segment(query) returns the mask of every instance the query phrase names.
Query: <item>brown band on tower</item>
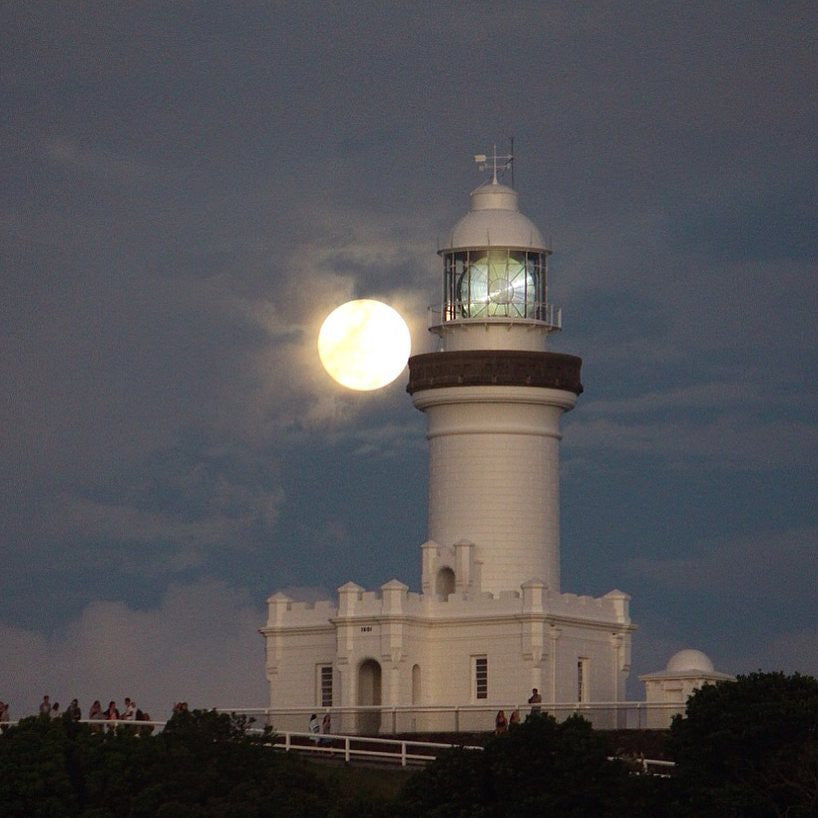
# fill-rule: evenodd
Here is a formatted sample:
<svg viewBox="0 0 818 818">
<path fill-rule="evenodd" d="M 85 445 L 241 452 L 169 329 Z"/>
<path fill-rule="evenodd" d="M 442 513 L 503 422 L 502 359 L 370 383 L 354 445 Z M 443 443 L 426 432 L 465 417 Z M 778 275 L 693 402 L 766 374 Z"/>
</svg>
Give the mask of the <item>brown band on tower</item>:
<svg viewBox="0 0 818 818">
<path fill-rule="evenodd" d="M 462 351 L 437 352 L 411 356 L 408 362 L 410 373 L 409 382 L 406 389 L 409 395 L 421 390 L 458 386 L 478 386 L 489 385 L 512 386 L 527 386 L 560 389 L 573 392 L 578 395 L 584 391 L 580 380 L 581 358 L 561 353 L 505 350 L 464 350 Z"/>
</svg>

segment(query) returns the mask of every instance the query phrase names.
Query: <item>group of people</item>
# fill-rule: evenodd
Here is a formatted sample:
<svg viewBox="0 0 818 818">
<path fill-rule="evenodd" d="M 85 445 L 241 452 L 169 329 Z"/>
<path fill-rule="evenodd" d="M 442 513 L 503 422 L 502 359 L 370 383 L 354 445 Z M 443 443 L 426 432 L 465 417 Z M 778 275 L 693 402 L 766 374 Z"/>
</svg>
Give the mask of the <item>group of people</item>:
<svg viewBox="0 0 818 818">
<path fill-rule="evenodd" d="M 111 700 L 104 711 L 99 700 L 95 700 L 90 707 L 87 718 L 91 721 L 151 721 L 150 715 L 138 708 L 136 702 L 129 697 L 125 697 L 122 712 L 118 708 L 115 700 Z M 60 712 L 60 702 L 51 703 L 49 695 L 45 695 L 39 707 L 39 715 L 56 719 L 60 717 L 73 721 L 82 721 L 82 712 L 77 699 L 73 699 L 64 712 Z"/>
<path fill-rule="evenodd" d="M 506 717 L 505 711 L 501 708 L 498 712 L 495 719 L 495 734 L 498 735 L 507 732 L 510 726 L 515 725 L 520 723 L 520 711 L 516 707 L 511 713 L 510 717 Z M 542 698 L 537 688 L 532 688 L 532 694 L 528 699 L 528 703 L 531 707 L 530 715 L 533 715 L 541 713 Z"/>
</svg>

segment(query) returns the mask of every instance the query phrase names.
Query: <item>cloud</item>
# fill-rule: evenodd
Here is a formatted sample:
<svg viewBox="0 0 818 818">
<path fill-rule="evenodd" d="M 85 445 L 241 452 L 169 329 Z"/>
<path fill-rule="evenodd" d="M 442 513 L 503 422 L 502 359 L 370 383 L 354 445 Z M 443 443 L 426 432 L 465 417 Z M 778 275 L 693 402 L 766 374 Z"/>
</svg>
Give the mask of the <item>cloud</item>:
<svg viewBox="0 0 818 818">
<path fill-rule="evenodd" d="M 276 590 L 275 592 L 284 594 L 289 597 L 294 601 L 312 603 L 319 601 L 331 599 L 336 599 L 336 591 L 330 592 L 326 589 L 321 587 L 305 586 L 287 586 Z"/>
<path fill-rule="evenodd" d="M 166 717 L 175 701 L 186 700 L 193 707 L 265 707 L 267 691 L 264 675 L 264 644 L 257 630 L 265 622 L 264 611 L 241 592 L 212 579 L 188 585 L 170 585 L 157 608 L 137 611 L 120 602 L 98 600 L 87 605 L 79 616 L 51 635 L 0 624 L 0 640 L 4 647 L 4 660 L 0 669 L 0 689 L 3 701 L 10 702 L 13 717 L 33 713 L 43 693 L 64 705 L 77 696 L 85 712 L 93 699 L 122 701 L 128 695 L 158 720 Z"/>
<path fill-rule="evenodd" d="M 800 672 L 818 676 L 818 628 L 814 627 L 791 630 L 784 630 L 770 637 L 748 640 L 740 652 L 731 652 L 727 645 L 725 658 L 732 666 L 747 668 L 740 672 L 749 673 L 757 670 L 768 671 L 782 671 L 786 673 Z"/>
<path fill-rule="evenodd" d="M 814 589 L 814 579 L 818 574 L 818 527 L 801 529 L 760 532 L 756 534 L 719 538 L 700 543 L 691 556 L 670 559 L 642 557 L 630 559 L 625 566 L 625 570 L 639 575 L 661 587 L 723 595 L 729 597 L 749 599 L 774 599 L 785 587 L 796 597 L 799 590 Z M 802 601 L 814 604 L 814 593 L 809 593 Z"/>
<path fill-rule="evenodd" d="M 309 216 L 309 237 L 294 241 L 276 276 L 275 287 L 260 287 L 258 293 L 241 299 L 224 295 L 236 317 L 261 329 L 264 334 L 244 353 L 241 390 L 231 377 L 222 392 L 222 421 L 257 439 L 271 441 L 283 431 L 309 430 L 330 433 L 352 425 L 361 413 L 383 408 L 383 396 L 403 395 L 398 382 L 373 395 L 360 396 L 337 385 L 322 368 L 317 352 L 317 339 L 322 321 L 337 305 L 356 298 L 376 298 L 390 304 L 408 321 L 413 341 L 413 353 L 426 351 L 431 343 L 425 322 L 427 302 L 423 289 L 411 286 L 426 275 L 429 260 L 428 237 L 422 237 L 422 221 L 416 217 L 388 218 L 381 213 L 363 212 L 341 206 L 330 209 L 325 203 Z"/>
<path fill-rule="evenodd" d="M 44 151 L 48 158 L 69 171 L 97 178 L 128 187 L 137 187 L 156 182 L 157 169 L 131 156 L 121 158 L 115 155 L 102 153 L 64 138 L 59 137 L 45 142 Z"/>
<path fill-rule="evenodd" d="M 713 470 L 728 471 L 745 469 L 772 470 L 798 466 L 811 467 L 818 455 L 818 426 L 797 420 L 770 421 L 755 417 L 726 412 L 711 418 L 698 419 L 690 417 L 669 418 L 652 421 L 634 420 L 630 422 L 610 418 L 578 419 L 572 422 L 566 434 L 567 441 L 566 452 L 570 458 L 575 451 L 581 455 L 596 451 L 598 464 L 602 465 L 605 456 L 613 454 L 634 456 L 663 461 L 671 468 L 686 468 L 704 465 Z"/>
<path fill-rule="evenodd" d="M 625 398 L 612 398 L 589 401 L 583 408 L 584 415 L 619 416 L 633 415 L 642 417 L 655 413 L 671 410 L 675 413 L 693 409 L 723 410 L 728 407 L 739 405 L 756 408 L 769 399 L 762 394 L 758 384 L 739 380 L 722 380 L 710 382 L 695 383 L 679 387 L 670 387 L 666 389 L 631 395 Z"/>
<path fill-rule="evenodd" d="M 380 457 L 389 457 L 394 456 L 408 448 L 423 448 L 423 442 L 415 425 L 388 423 L 383 425 L 363 430 L 358 430 L 351 436 L 361 442 L 353 451 L 354 456 L 365 457 L 373 456 Z"/>
</svg>

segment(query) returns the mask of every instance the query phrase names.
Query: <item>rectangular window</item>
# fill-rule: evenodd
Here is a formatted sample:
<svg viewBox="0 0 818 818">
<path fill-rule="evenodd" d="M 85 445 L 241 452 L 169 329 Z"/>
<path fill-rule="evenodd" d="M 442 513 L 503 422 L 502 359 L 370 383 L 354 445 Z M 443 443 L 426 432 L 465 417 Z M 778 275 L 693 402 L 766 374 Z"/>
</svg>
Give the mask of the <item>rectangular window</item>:
<svg viewBox="0 0 818 818">
<path fill-rule="evenodd" d="M 581 703 L 587 702 L 589 697 L 588 684 L 588 670 L 589 660 L 586 658 L 579 658 L 577 664 L 577 701 Z"/>
<path fill-rule="evenodd" d="M 487 656 L 477 656 L 473 657 L 474 677 L 474 698 L 478 700 L 483 699 L 487 699 L 488 695 L 488 679 Z"/>
<path fill-rule="evenodd" d="M 331 707 L 333 703 L 333 670 L 332 665 L 322 665 L 318 667 L 319 673 L 319 702 L 321 707 Z"/>
</svg>

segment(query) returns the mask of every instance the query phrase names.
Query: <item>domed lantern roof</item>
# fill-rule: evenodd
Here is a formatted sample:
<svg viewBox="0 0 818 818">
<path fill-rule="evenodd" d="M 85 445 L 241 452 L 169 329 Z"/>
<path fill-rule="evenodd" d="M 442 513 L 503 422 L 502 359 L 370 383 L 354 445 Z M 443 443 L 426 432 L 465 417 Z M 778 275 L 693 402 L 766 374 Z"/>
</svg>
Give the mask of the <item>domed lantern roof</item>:
<svg viewBox="0 0 818 818">
<path fill-rule="evenodd" d="M 453 251 L 489 247 L 498 247 L 549 252 L 540 232 L 533 222 L 519 211 L 517 191 L 493 180 L 479 187 L 471 193 L 471 210 L 459 220 L 451 232 L 446 248 L 441 250 L 440 254 Z"/>
</svg>

